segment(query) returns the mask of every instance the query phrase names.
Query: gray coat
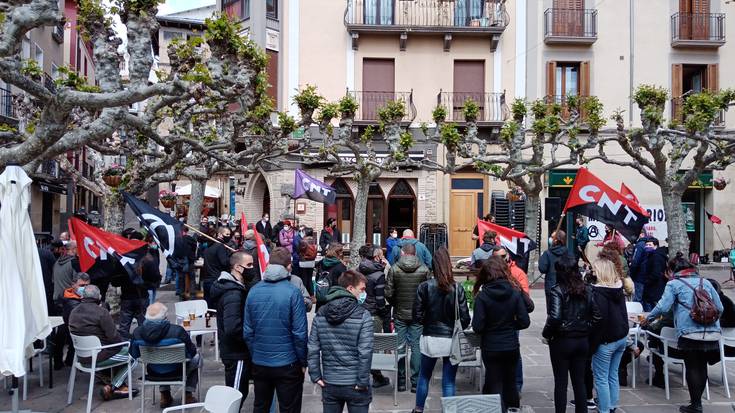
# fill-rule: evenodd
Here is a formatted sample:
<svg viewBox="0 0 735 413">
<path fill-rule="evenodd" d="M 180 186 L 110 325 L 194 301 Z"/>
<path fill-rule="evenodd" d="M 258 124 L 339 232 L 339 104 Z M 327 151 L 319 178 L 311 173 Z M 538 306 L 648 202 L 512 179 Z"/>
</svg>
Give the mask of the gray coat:
<svg viewBox="0 0 735 413">
<path fill-rule="evenodd" d="M 327 298 L 327 303 L 320 308 L 314 319 L 308 342 L 308 364 L 310 377 L 313 383 L 321 379 L 330 384 L 369 387 L 370 381 L 370 369 L 372 361 L 373 341 L 373 322 L 370 313 L 361 306 L 353 295 L 341 287 L 335 286 L 330 289 Z"/>
<path fill-rule="evenodd" d="M 53 267 L 53 280 L 54 284 L 53 299 L 58 300 L 62 297 L 65 289 L 69 288 L 72 284 L 72 280 L 77 271 L 73 267 L 72 262 L 75 256 L 67 255 L 62 255 L 56 262 Z"/>
</svg>

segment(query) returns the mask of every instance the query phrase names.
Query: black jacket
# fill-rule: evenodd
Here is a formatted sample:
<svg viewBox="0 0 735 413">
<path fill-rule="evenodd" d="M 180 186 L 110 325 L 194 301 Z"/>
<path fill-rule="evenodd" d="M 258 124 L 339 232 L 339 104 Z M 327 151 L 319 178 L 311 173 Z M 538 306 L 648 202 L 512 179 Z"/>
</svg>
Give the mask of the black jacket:
<svg viewBox="0 0 735 413">
<path fill-rule="evenodd" d="M 668 279 L 665 276 L 667 264 L 667 258 L 666 249 L 658 248 L 651 252 L 645 252 L 647 255 L 644 262 L 645 270 L 643 273 L 644 277 L 643 301 L 653 303 L 658 302 L 662 296 Z"/>
<path fill-rule="evenodd" d="M 389 315 L 387 311 L 384 293 L 385 285 L 385 268 L 384 264 L 373 261 L 374 260 L 363 259 L 358 267 L 358 271 L 364 275 L 367 279 L 366 291 L 367 295 L 366 299 L 363 305 L 372 315 L 376 315 L 382 318 Z"/>
<path fill-rule="evenodd" d="M 229 270 L 229 260 L 231 253 L 222 243 L 215 243 L 209 246 L 202 254 L 204 260 L 202 278 L 213 282 L 220 276 L 221 272 Z"/>
<path fill-rule="evenodd" d="M 331 234 L 325 229 L 322 230 L 319 239 L 319 245 L 321 249 L 322 253 L 325 253 L 329 245 L 334 242 L 341 243 L 341 234 L 339 230 L 335 227 L 333 230 L 333 234 Z"/>
<path fill-rule="evenodd" d="M 270 221 L 267 221 L 264 226 L 262 220 L 260 220 L 256 223 L 255 227 L 256 231 L 263 235 L 264 237 L 268 239 L 272 239 L 273 235 L 272 225 L 271 227 Z"/>
<path fill-rule="evenodd" d="M 334 286 L 338 285 L 338 280 L 341 275 L 346 271 L 347 271 L 347 267 L 340 260 L 325 258 L 318 262 L 315 266 L 316 274 L 315 276 L 318 281 L 321 274 L 325 272 L 329 273 L 330 286 Z M 321 305 L 325 303 L 317 303 Z"/>
<path fill-rule="evenodd" d="M 173 325 L 166 319 L 158 321 L 153 321 L 147 320 L 140 326 L 134 330 L 129 352 L 131 357 L 135 359 L 140 358 L 140 345 L 155 347 L 160 347 L 184 343 L 187 358 L 193 358 L 197 353 L 197 348 L 184 328 L 178 325 Z M 177 371 L 181 371 L 181 363 L 175 364 L 149 365 L 147 371 L 151 374 L 167 375 Z"/>
<path fill-rule="evenodd" d="M 475 305 L 472 326 L 475 332 L 482 336 L 481 349 L 486 352 L 511 351 L 519 348 L 519 342 L 516 331 L 528 328 L 530 324 L 527 305 L 522 291 L 515 288 L 506 280 L 496 280 L 483 285 L 481 290 L 475 299 Z"/>
<path fill-rule="evenodd" d="M 440 290 L 436 279 L 431 279 L 420 284 L 417 290 L 417 296 L 413 306 L 413 320 L 417 323 L 423 325 L 423 331 L 422 335 L 426 336 L 443 337 L 452 337 L 456 317 L 455 308 L 455 297 L 459 297 L 459 318 L 464 330 L 470 325 L 470 316 L 465 293 L 463 288 L 456 283 L 450 292 L 446 293 Z"/>
<path fill-rule="evenodd" d="M 250 360 L 250 355 L 243 336 L 243 316 L 249 287 L 239 282 L 229 273 L 223 272 L 216 282 L 212 286 L 210 290 L 210 298 L 216 303 L 217 315 L 217 325 L 219 340 L 219 350 L 222 360 Z"/>
<path fill-rule="evenodd" d="M 624 292 L 622 286 L 618 287 L 611 287 L 595 286 L 592 288 L 594 301 L 599 309 L 601 319 L 599 324 L 593 328 L 591 338 L 590 353 L 594 353 L 599 345 L 614 342 L 627 336 L 629 331 L 626 305 Z"/>
<path fill-rule="evenodd" d="M 258 249 L 256 241 L 252 240 L 244 240 L 242 247 L 242 251 L 247 253 L 253 257 L 253 265 L 255 276 L 254 282 L 260 281 L 260 265 L 258 257 Z"/>
<path fill-rule="evenodd" d="M 190 268 L 189 270 L 191 271 L 194 269 L 190 267 L 194 265 L 194 264 L 197 259 L 197 247 L 198 245 L 196 240 L 193 236 L 189 235 L 183 236 L 184 249 Z"/>
<path fill-rule="evenodd" d="M 591 286 L 587 286 L 584 297 L 573 296 L 564 288 L 557 284 L 549 292 L 547 298 L 549 305 L 547 309 L 547 320 L 542 332 L 542 336 L 549 340 L 562 336 L 567 337 L 588 337 L 593 327 L 600 321 L 600 311 L 594 300 Z"/>
<path fill-rule="evenodd" d="M 161 278 L 159 263 L 160 264 L 157 249 L 146 254 L 142 260 L 140 268 L 143 284 L 134 284 L 128 274 L 123 267 L 119 265 L 115 265 L 115 271 L 118 275 L 110 279 L 111 284 L 121 288 L 120 300 L 132 300 L 146 298 L 148 297 L 147 289 L 156 287 L 160 284 Z"/>
<path fill-rule="evenodd" d="M 543 253 L 539 261 L 539 271 L 545 275 L 544 282 L 545 290 L 548 294 L 549 290 L 557 284 L 555 264 L 562 256 L 570 254 L 569 253 L 566 247 L 561 245 L 556 245 Z"/>
<path fill-rule="evenodd" d="M 54 299 L 53 294 L 54 290 L 53 275 L 53 268 L 56 261 L 56 258 L 49 249 L 39 247 L 38 252 L 41 266 L 46 299 L 47 309 L 49 311 L 49 315 L 54 315 L 58 312 L 54 305 Z"/>
</svg>

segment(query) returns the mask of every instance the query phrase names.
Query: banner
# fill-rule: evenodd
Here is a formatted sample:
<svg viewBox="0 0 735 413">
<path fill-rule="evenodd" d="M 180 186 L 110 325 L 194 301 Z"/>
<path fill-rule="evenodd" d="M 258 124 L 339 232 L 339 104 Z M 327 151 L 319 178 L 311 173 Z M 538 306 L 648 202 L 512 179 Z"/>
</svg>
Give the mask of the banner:
<svg viewBox="0 0 735 413">
<path fill-rule="evenodd" d="M 244 212 L 242 212 L 241 215 L 241 224 L 240 222 L 241 230 L 241 234 L 244 238 L 245 233 L 248 229 L 248 225 Z"/>
<path fill-rule="evenodd" d="M 604 223 L 615 229 L 627 239 L 637 239 L 643 227 L 649 220 L 649 214 L 639 204 L 613 189 L 591 173 L 585 168 L 580 167 L 563 212 L 573 212 Z"/>
<path fill-rule="evenodd" d="M 269 261 L 269 254 L 266 247 L 263 242 L 258 231 L 254 231 L 255 233 L 259 266 L 261 279 L 262 279 L 264 273 Z"/>
<path fill-rule="evenodd" d="M 294 192 L 293 197 L 294 199 L 303 198 L 307 198 L 311 200 L 325 204 L 334 204 L 336 201 L 336 193 L 334 189 L 326 184 L 312 177 L 299 169 L 295 170 Z"/>
<path fill-rule="evenodd" d="M 496 232 L 497 236 L 496 241 L 505 248 L 515 257 L 522 257 L 524 256 L 537 247 L 536 242 L 532 240 L 524 233 L 505 227 L 478 219 L 477 223 L 478 227 L 478 233 L 481 240 L 485 232 L 490 231 Z"/>
<path fill-rule="evenodd" d="M 143 280 L 137 269 L 139 262 L 145 255 L 149 245 L 145 241 L 128 239 L 116 234 L 110 233 L 85 223 L 77 218 L 69 218 L 70 233 L 73 233 L 77 246 L 81 271 L 89 273 L 91 277 L 115 275 L 114 266 L 121 265 L 135 284 L 141 284 Z"/>
<path fill-rule="evenodd" d="M 143 227 L 144 226 L 156 242 L 166 258 L 173 256 L 178 257 L 186 256 L 186 252 L 184 252 L 184 243 L 182 237 L 182 223 L 169 215 L 151 206 L 146 202 L 135 197 L 126 192 L 122 192 L 123 197 L 137 217 Z"/>
<path fill-rule="evenodd" d="M 625 184 L 626 183 L 621 183 L 621 186 L 620 193 L 628 199 L 629 199 L 636 203 L 636 204 L 640 204 L 639 200 L 638 199 L 635 195 Z"/>
</svg>

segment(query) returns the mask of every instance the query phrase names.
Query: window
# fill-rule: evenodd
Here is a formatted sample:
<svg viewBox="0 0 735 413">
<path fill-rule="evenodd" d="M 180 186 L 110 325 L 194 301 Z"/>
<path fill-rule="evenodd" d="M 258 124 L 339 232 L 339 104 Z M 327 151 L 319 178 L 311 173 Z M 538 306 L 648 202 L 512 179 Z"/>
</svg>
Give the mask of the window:
<svg viewBox="0 0 735 413">
<path fill-rule="evenodd" d="M 566 96 L 575 96 L 579 95 L 579 63 L 560 63 L 556 65 L 555 80 L 555 88 L 557 92 L 557 95 Z"/>
<path fill-rule="evenodd" d="M 21 58 L 24 59 L 30 59 L 31 55 L 31 45 L 30 41 L 24 38 L 23 37 L 22 43 L 21 54 Z"/>
<path fill-rule="evenodd" d="M 672 104 L 672 117 L 681 120 L 681 111 L 683 103 L 683 96 L 693 93 L 703 92 L 703 90 L 716 91 L 719 89 L 719 64 L 700 65 L 684 64 L 672 64 L 672 82 L 671 86 Z"/>
<path fill-rule="evenodd" d="M 51 76 L 53 79 L 57 79 L 59 76 L 58 70 L 58 66 L 54 63 L 52 61 L 51 68 Z"/>
<path fill-rule="evenodd" d="M 364 0 L 363 7 L 364 23 L 374 25 L 389 25 L 393 24 L 394 0 Z"/>
<path fill-rule="evenodd" d="M 44 55 L 43 50 L 38 46 L 39 45 L 34 43 L 34 55 L 33 57 L 39 66 L 39 67 L 43 69 L 44 65 Z"/>
<path fill-rule="evenodd" d="M 273 19 L 278 19 L 278 0 L 266 0 L 266 13 L 267 17 L 269 17 Z"/>
<path fill-rule="evenodd" d="M 183 33 L 175 31 L 174 31 L 167 30 L 163 31 L 163 37 L 164 41 L 168 41 L 169 42 L 176 38 L 184 38 Z"/>
<path fill-rule="evenodd" d="M 455 5 L 455 26 L 468 26 L 472 25 L 473 20 L 480 20 L 483 16 L 484 4 L 485 0 L 456 0 Z"/>
<path fill-rule="evenodd" d="M 561 62 L 551 61 L 547 63 L 547 99 L 562 103 L 566 100 L 566 96 L 590 96 L 590 64 L 588 61 L 578 62 Z"/>
</svg>

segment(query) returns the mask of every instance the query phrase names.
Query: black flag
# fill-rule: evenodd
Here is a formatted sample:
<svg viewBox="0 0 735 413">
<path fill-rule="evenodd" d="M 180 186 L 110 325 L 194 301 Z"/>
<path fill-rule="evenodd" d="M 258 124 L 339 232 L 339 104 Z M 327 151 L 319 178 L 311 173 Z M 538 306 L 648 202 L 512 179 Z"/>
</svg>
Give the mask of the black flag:
<svg viewBox="0 0 735 413">
<path fill-rule="evenodd" d="M 172 256 L 177 257 L 185 253 L 182 248 L 183 244 L 182 233 L 182 223 L 169 215 L 151 206 L 147 203 L 125 192 L 122 192 L 123 197 L 138 218 L 141 224 L 146 228 L 167 258 Z"/>
</svg>

